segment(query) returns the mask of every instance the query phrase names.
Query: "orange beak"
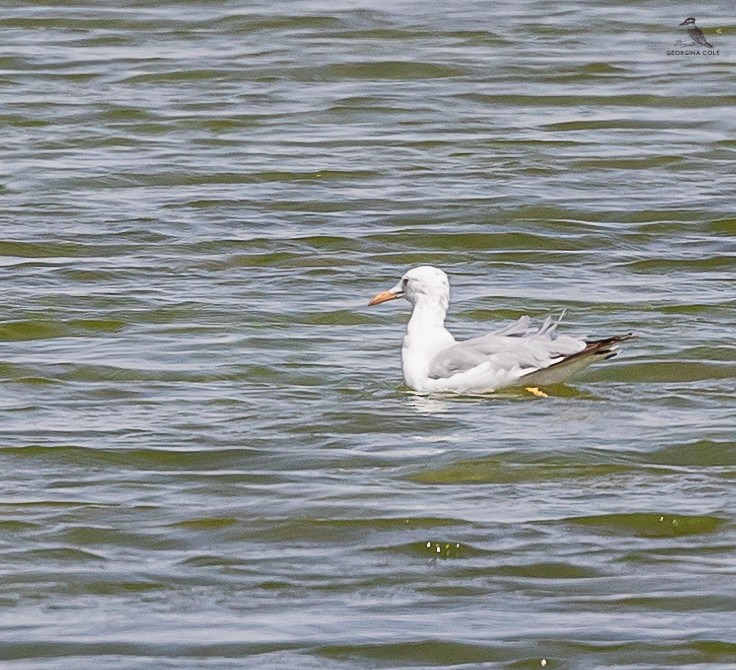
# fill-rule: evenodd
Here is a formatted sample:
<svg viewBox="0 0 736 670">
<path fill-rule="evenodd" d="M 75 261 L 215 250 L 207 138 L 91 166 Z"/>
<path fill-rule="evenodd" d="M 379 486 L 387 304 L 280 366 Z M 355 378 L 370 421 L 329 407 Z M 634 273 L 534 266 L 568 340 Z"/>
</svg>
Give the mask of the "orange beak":
<svg viewBox="0 0 736 670">
<path fill-rule="evenodd" d="M 402 297 L 403 294 L 400 292 L 395 292 L 390 290 L 379 293 L 372 298 L 371 298 L 367 305 L 371 306 L 376 305 Z"/>
</svg>

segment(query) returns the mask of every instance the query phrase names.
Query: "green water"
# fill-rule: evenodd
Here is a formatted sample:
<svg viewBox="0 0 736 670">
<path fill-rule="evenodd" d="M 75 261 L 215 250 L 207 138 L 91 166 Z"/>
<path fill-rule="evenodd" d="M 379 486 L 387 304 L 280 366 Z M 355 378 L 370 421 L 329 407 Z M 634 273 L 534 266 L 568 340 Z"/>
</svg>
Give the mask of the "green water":
<svg viewBox="0 0 736 670">
<path fill-rule="evenodd" d="M 734 341 L 736 246 L 736 93 L 733 86 L 736 40 L 731 4 L 715 1 L 695 15 L 719 55 L 668 57 L 688 10 L 652 3 L 533 3 L 220 2 L 9 3 L 0 14 L 0 244 L 2 421 L 0 425 L 0 662 L 10 670 L 201 668 L 717 668 L 736 664 L 736 349 Z M 399 352 L 408 304 L 365 307 L 369 296 L 392 286 L 408 267 L 427 262 L 446 269 L 454 287 L 449 326 L 459 338 L 479 334 L 526 313 L 537 319 L 565 308 L 564 333 L 590 337 L 634 331 L 621 355 L 540 398 L 512 391 L 487 398 L 416 397 L 402 388 Z"/>
</svg>

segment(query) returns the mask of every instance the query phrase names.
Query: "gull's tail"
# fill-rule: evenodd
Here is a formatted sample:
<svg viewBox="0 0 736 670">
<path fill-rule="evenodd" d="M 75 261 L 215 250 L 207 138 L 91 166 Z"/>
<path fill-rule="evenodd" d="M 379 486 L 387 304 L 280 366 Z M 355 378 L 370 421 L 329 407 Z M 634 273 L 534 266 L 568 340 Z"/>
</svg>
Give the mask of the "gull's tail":
<svg viewBox="0 0 736 670">
<path fill-rule="evenodd" d="M 521 377 L 518 381 L 525 385 L 540 386 L 551 385 L 564 382 L 570 377 L 595 362 L 615 357 L 619 351 L 617 344 L 634 338 L 633 332 L 596 340 L 586 341 L 586 347 L 580 351 L 565 357 L 546 368 L 532 372 Z"/>
</svg>

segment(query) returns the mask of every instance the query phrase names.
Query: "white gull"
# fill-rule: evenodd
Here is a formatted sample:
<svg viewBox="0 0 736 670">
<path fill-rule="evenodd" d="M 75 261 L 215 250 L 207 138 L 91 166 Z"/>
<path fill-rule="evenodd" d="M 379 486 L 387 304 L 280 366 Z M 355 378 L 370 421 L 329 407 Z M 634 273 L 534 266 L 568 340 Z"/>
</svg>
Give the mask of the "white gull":
<svg viewBox="0 0 736 670">
<path fill-rule="evenodd" d="M 407 386 L 419 393 L 445 392 L 452 393 L 484 393 L 507 387 L 525 387 L 534 392 L 538 387 L 560 383 L 592 363 L 615 356 L 618 352 L 617 344 L 634 336 L 630 333 L 591 341 L 555 334 L 559 321 L 548 317 L 538 329 L 531 329 L 527 315 L 505 327 L 482 336 L 458 342 L 444 325 L 450 298 L 449 282 L 446 273 L 430 265 L 410 269 L 393 288 L 378 294 L 369 301 L 370 306 L 403 297 L 412 304 L 412 311 L 403 342 L 402 355 L 403 378 Z"/>
</svg>

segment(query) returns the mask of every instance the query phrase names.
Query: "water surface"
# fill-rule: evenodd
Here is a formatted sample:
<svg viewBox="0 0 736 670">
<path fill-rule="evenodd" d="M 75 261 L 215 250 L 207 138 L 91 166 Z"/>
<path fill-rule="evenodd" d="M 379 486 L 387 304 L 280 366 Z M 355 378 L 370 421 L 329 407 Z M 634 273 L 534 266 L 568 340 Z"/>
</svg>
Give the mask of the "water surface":
<svg viewBox="0 0 736 670">
<path fill-rule="evenodd" d="M 732 87 L 736 44 L 730 4 L 714 2 L 697 18 L 719 55 L 669 57 L 684 15 L 655 3 L 450 3 L 190 2 L 104 6 L 11 2 L 1 15 L 0 221 L 2 384 L 0 535 L 0 656 L 6 669 L 126 668 L 614 668 L 730 667 L 736 654 L 734 348 L 736 95 Z M 416 397 L 401 385 L 399 349 L 408 306 L 396 303 L 368 310 L 366 300 L 420 262 L 444 267 L 454 285 L 450 328 L 467 337 L 526 313 L 537 319 L 566 308 L 565 332 L 590 337 L 635 331 L 621 356 L 542 398 L 513 391 L 482 399 Z"/>
</svg>

